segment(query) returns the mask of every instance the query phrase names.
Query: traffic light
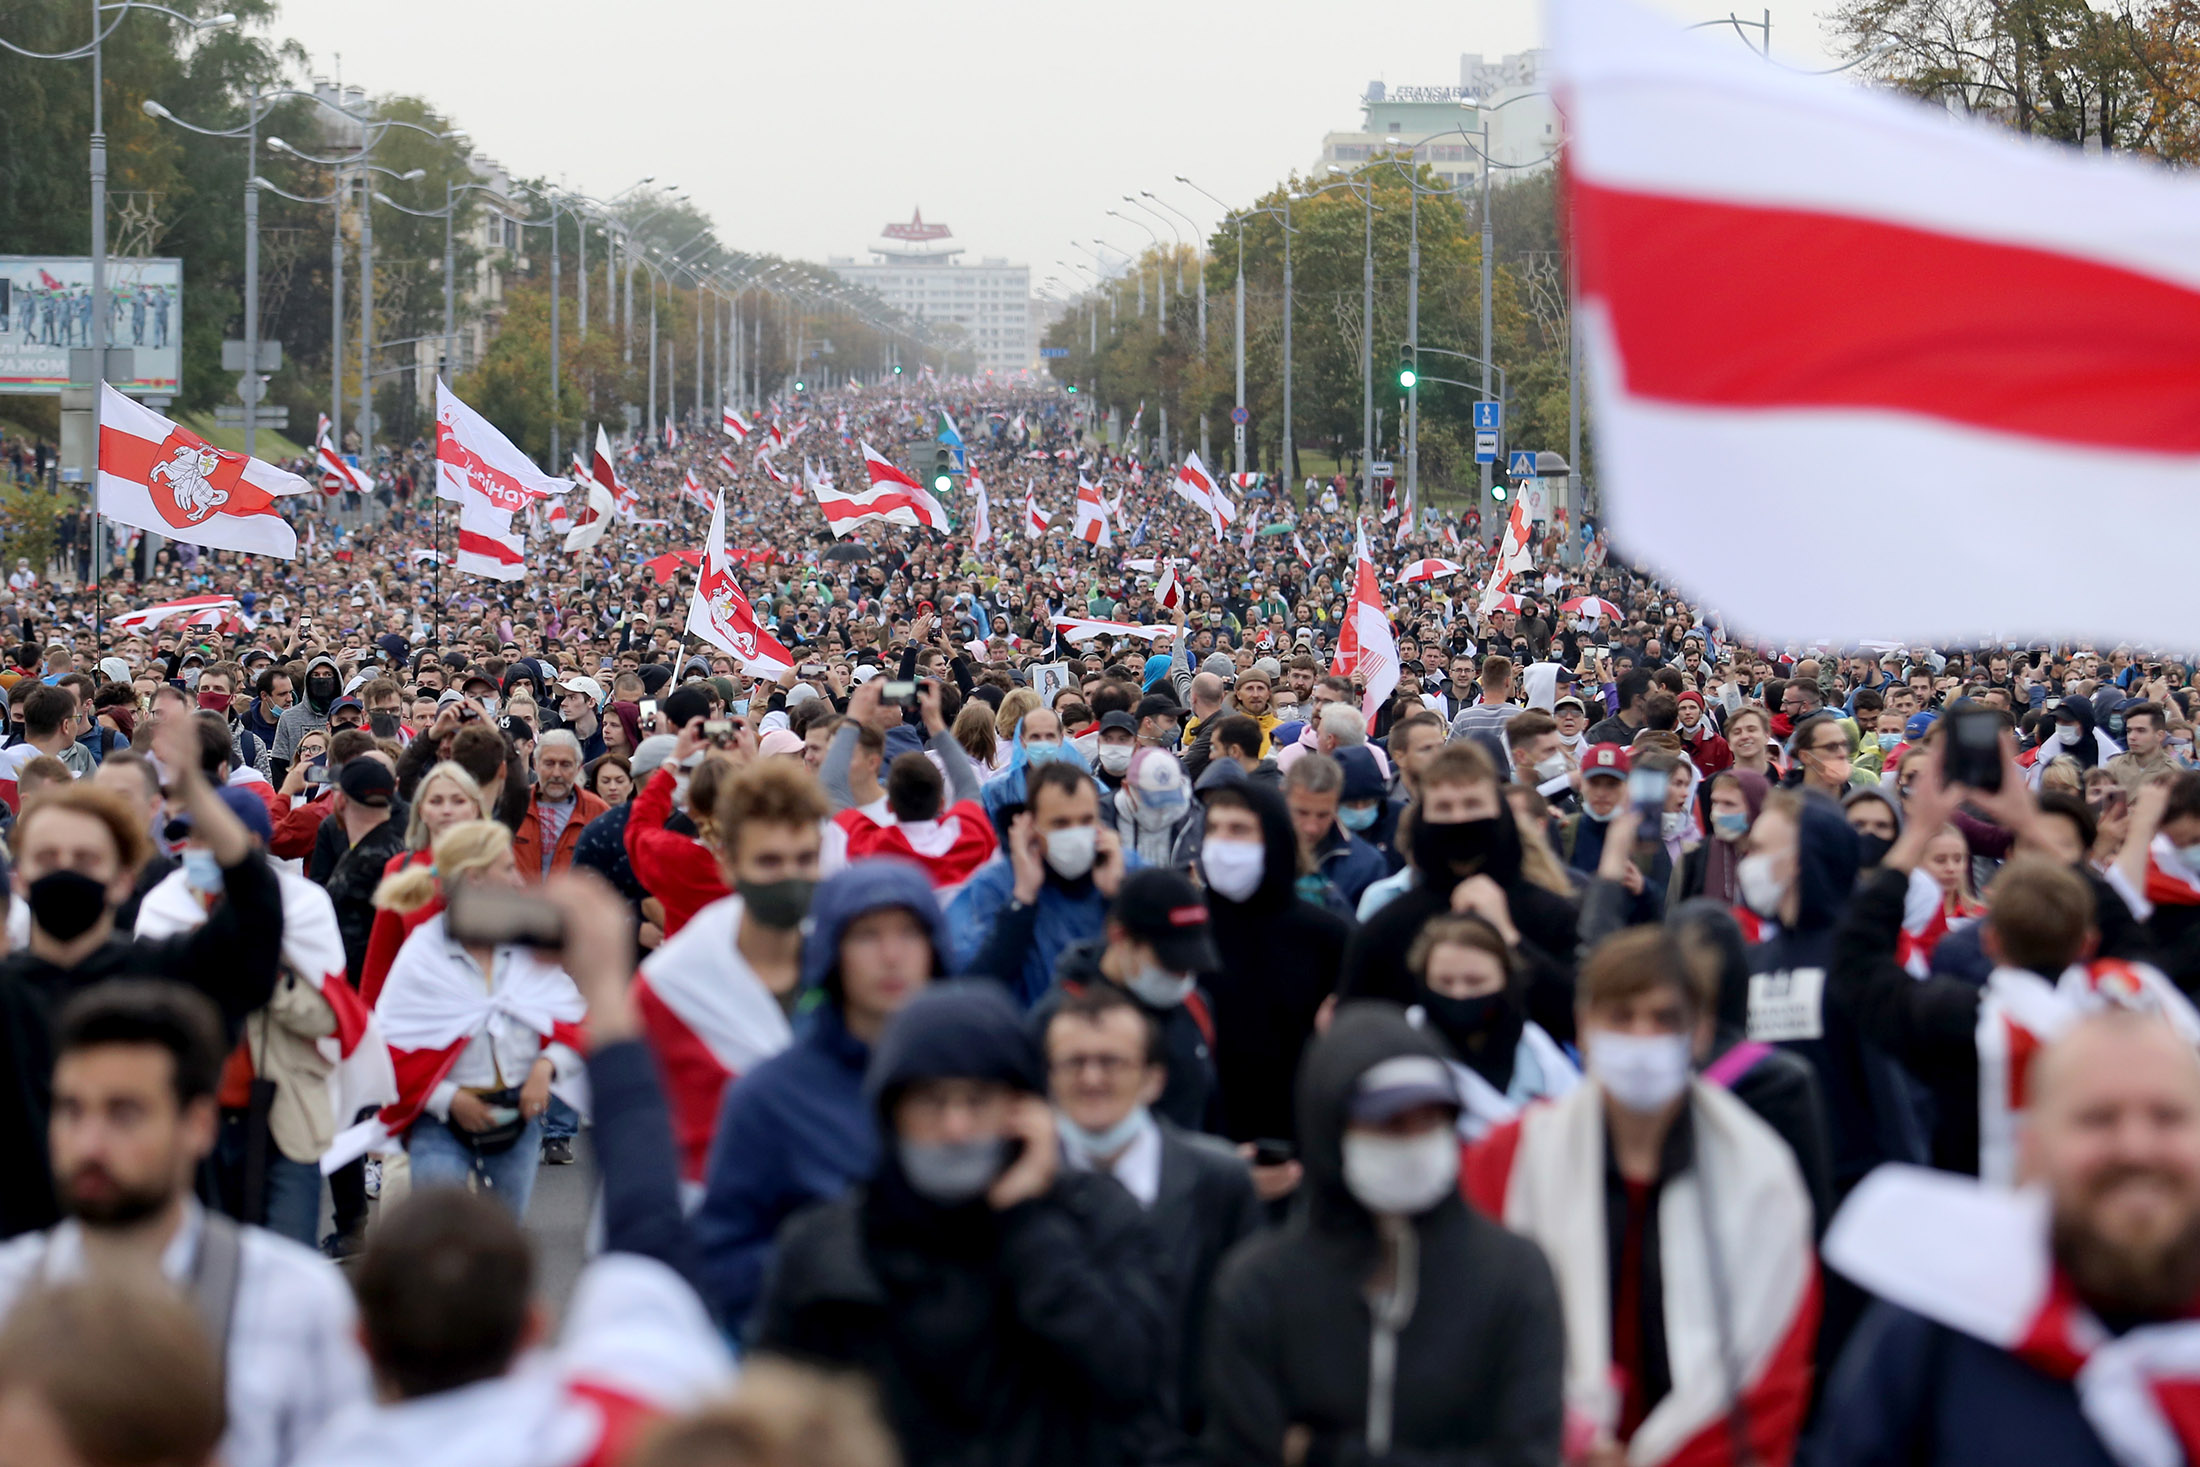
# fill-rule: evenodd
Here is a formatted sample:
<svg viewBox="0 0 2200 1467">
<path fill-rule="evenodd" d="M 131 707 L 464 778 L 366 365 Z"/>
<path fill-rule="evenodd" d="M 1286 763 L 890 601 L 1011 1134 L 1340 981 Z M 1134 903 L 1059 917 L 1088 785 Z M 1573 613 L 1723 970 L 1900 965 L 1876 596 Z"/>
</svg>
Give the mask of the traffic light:
<svg viewBox="0 0 2200 1467">
<path fill-rule="evenodd" d="M 1074 396 L 1078 391 L 1077 386 L 1073 383 L 1067 386 L 1067 393 Z"/>
<path fill-rule="evenodd" d="M 902 375 L 903 368 L 898 364 L 894 365 L 892 370 L 895 375 Z"/>
<path fill-rule="evenodd" d="M 1414 346 L 1408 344 L 1400 345 L 1397 375 L 1398 386 L 1404 391 L 1411 391 L 1417 383 L 1416 354 Z"/>
<path fill-rule="evenodd" d="M 932 490 L 936 493 L 949 492 L 952 488 L 953 459 L 951 447 L 945 443 L 935 444 L 933 451 L 933 469 L 931 479 Z"/>
<path fill-rule="evenodd" d="M 1501 480 L 1495 480 L 1492 485 L 1492 495 L 1495 502 L 1502 504 L 1506 502 L 1509 492 L 1508 486 Z"/>
<path fill-rule="evenodd" d="M 794 390 L 799 393 L 805 390 L 805 385 L 803 381 L 799 379 L 794 383 Z"/>
</svg>

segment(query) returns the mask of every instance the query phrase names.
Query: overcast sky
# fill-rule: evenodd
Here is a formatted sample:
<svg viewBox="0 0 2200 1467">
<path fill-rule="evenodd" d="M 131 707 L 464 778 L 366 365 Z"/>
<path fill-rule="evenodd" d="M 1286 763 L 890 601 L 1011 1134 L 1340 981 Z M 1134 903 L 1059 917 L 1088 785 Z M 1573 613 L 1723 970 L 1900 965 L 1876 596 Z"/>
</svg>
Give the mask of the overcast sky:
<svg viewBox="0 0 2200 1467">
<path fill-rule="evenodd" d="M 730 246 L 811 258 L 862 254 L 884 224 L 922 207 L 927 221 L 947 224 L 970 257 L 1001 256 L 1032 265 L 1035 283 L 1054 273 L 1072 238 L 1140 248 L 1147 236 L 1104 213 L 1126 193 L 1150 189 L 1209 228 L 1221 210 L 1174 180 L 1179 173 L 1234 205 L 1314 160 L 1325 131 L 1354 127 L 1365 83 L 1456 85 L 1461 52 L 1494 57 L 1540 44 L 1540 7 L 1528 0 L 1129 0 L 1071 7 L 1016 0 L 846 0 L 824 5 L 725 4 L 723 0 L 284 0 L 276 31 L 305 45 L 318 71 L 377 92 L 416 93 L 459 119 L 480 149 L 520 175 L 545 175 L 605 197 L 650 174 L 684 188 Z M 1774 0 L 1775 54 L 1823 65 L 1823 30 L 1808 0 Z M 1726 14 L 1713 0 L 1650 0 L 1684 20 Z"/>
</svg>

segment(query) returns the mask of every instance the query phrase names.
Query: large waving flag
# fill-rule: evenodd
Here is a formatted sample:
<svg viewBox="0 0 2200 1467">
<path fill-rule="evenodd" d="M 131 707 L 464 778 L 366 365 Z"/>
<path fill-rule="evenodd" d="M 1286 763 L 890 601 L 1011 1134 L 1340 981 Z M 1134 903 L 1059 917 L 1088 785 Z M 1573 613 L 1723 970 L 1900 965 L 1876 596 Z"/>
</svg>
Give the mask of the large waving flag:
<svg viewBox="0 0 2200 1467">
<path fill-rule="evenodd" d="M 836 538 L 852 532 L 870 520 L 948 531 L 950 524 L 946 511 L 931 494 L 864 443 L 859 444 L 870 479 L 870 489 L 860 493 L 842 492 L 820 483 L 814 493 Z"/>
<path fill-rule="evenodd" d="M 102 383 L 97 468 L 97 512 L 115 521 L 193 545 L 296 559 L 297 536 L 275 507 L 276 499 L 309 491 L 308 481 L 257 459 L 216 449 L 192 432 Z"/>
<path fill-rule="evenodd" d="M 1074 537 L 1098 548 L 1105 548 L 1112 545 L 1113 539 L 1104 502 L 1096 486 L 1080 475 L 1075 519 L 1072 532 Z"/>
<path fill-rule="evenodd" d="M 685 629 L 740 660 L 745 674 L 775 678 L 793 665 L 792 653 L 761 627 L 750 603 L 737 584 L 725 540 L 724 494 L 721 490 L 714 508 L 703 558 Z"/>
<path fill-rule="evenodd" d="M 607 492 L 619 513 L 631 516 L 638 510 L 638 496 L 617 476 L 614 466 L 615 458 L 605 429 L 599 424 L 593 458 L 590 468 L 590 478 Z"/>
<path fill-rule="evenodd" d="M 1552 8 L 1554 53 L 1568 98 L 1569 190 L 1613 544 L 1716 597 L 1730 620 L 1769 636 L 1950 637 L 2004 627 L 2122 637 L 2189 615 L 2187 546 L 2200 484 L 2200 220 L 2188 178 L 2125 158 L 2087 156 L 1886 94 L 1766 67 L 1619 0 L 1563 0 Z M 1956 545 L 1993 576 L 1917 576 L 1904 558 L 1764 557 L 1760 548 L 1823 530 L 1820 508 L 1853 491 L 1858 463 L 1896 466 L 1905 484 L 1904 534 L 1915 545 Z M 2067 548 L 2037 528 L 2069 519 L 2074 485 L 2110 484 L 2123 511 L 2164 532 L 2135 537 L 2115 575 L 2090 578 L 2086 595 L 2049 607 L 2037 588 L 2067 571 Z"/>
<path fill-rule="evenodd" d="M 1382 603 L 1363 522 L 1356 527 L 1355 574 L 1351 603 L 1341 630 L 1331 673 L 1348 678 L 1357 674 L 1364 678 L 1363 715 L 1371 721 L 1398 684 L 1400 676 L 1399 657 L 1394 633 Z"/>
<path fill-rule="evenodd" d="M 1025 508 L 1025 532 L 1027 539 L 1042 539 L 1052 523 L 1053 515 L 1041 509 L 1036 505 L 1034 485 L 1028 481 Z"/>
<path fill-rule="evenodd" d="M 106 625 L 116 632 L 141 632 L 157 626 L 171 617 L 196 615 L 208 611 L 227 611 L 237 609 L 240 603 L 236 597 L 217 593 L 209 593 L 141 607 L 108 618 Z"/>
<path fill-rule="evenodd" d="M 739 413 L 736 408 L 729 404 L 722 409 L 722 427 L 726 435 L 733 438 L 737 442 L 745 442 L 754 432 L 753 425 Z"/>
<path fill-rule="evenodd" d="M 1235 505 L 1209 472 L 1196 452 L 1190 452 L 1175 476 L 1173 487 L 1178 494 L 1209 514 L 1216 541 L 1221 542 L 1224 525 L 1234 522 L 1237 516 Z"/>
<path fill-rule="evenodd" d="M 546 476 L 515 446 L 438 379 L 436 443 L 438 497 L 460 504 L 456 568 L 461 571 L 507 582 L 525 575 L 524 535 L 512 522 L 513 515 L 539 499 L 567 492 L 571 482 Z"/>
</svg>

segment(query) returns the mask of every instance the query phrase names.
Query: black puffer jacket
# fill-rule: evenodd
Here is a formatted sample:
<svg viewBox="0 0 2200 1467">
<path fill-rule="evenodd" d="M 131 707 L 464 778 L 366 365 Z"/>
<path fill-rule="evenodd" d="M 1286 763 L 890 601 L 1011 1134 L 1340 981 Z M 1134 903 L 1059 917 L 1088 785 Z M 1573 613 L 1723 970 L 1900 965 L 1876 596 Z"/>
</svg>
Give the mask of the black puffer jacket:
<svg viewBox="0 0 2200 1467">
<path fill-rule="evenodd" d="M 1306 1463 L 1425 1467 L 1542 1467 L 1557 1460 L 1562 1416 L 1563 1329 L 1554 1279 L 1539 1248 L 1449 1196 L 1413 1222 L 1418 1286 L 1409 1320 L 1397 1337 L 1392 1450 L 1377 1459 L 1366 1448 L 1373 1318 L 1363 1288 L 1383 1255 L 1374 1220 L 1343 1184 L 1342 1147 L 1346 1101 L 1364 1073 L 1381 1061 L 1404 1054 L 1448 1055 L 1439 1040 L 1407 1023 L 1400 1008 L 1384 1002 L 1343 1005 L 1327 1033 L 1309 1050 L 1296 1092 L 1307 1201 L 1285 1229 L 1248 1238 L 1226 1259 L 1208 1308 L 1206 1445 L 1211 1460 L 1226 1467 L 1267 1467 L 1282 1460 L 1286 1431 L 1299 1426 L 1312 1432 Z"/>
<path fill-rule="evenodd" d="M 907 1182 L 889 1141 L 866 1188 L 796 1216 L 786 1225 L 755 1326 L 754 1346 L 871 1376 L 909 1467 L 1095 1467 L 1140 1460 L 1167 1433 L 1161 1416 L 1169 1318 L 1155 1279 L 1154 1244 L 1138 1205 L 1111 1178 L 1063 1169 L 1046 1195 L 995 1213 L 983 1200 L 947 1209 L 922 1199 Z M 865 1084 L 884 1136 L 891 1136 L 893 1106 L 907 1083 L 944 1076 L 994 1079 L 1034 1093 L 1043 1083 L 1039 1054 L 1010 998 L 996 984 L 965 980 L 934 986 L 896 1016 L 875 1050 Z"/>
<path fill-rule="evenodd" d="M 1296 1132 L 1292 1086 L 1319 1007 L 1337 985 L 1350 929 L 1347 920 L 1297 896 L 1299 845 L 1287 808 L 1281 797 L 1248 780 L 1237 787 L 1260 818 L 1266 855 L 1262 882 L 1245 902 L 1235 902 L 1210 889 L 1207 894 L 1212 928 L 1223 963 L 1221 971 L 1201 978 L 1213 1005 L 1216 1068 L 1221 1087 L 1225 1134 L 1237 1141 L 1292 1137 Z"/>
</svg>

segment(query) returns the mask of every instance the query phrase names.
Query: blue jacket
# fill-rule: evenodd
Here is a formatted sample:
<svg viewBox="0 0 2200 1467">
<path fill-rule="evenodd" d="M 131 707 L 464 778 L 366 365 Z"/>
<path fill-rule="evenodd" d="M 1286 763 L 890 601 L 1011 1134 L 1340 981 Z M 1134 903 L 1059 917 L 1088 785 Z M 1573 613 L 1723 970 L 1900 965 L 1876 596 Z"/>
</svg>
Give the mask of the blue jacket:
<svg viewBox="0 0 2200 1467">
<path fill-rule="evenodd" d="M 2054 1463 L 2058 1467 L 2111 1467 L 2113 1460 L 2083 1417 L 2072 1383 L 2051 1377 L 2007 1352 L 1881 1301 L 1875 1304 L 1849 1342 L 1830 1378 L 1811 1459 L 1819 1467 L 1880 1467 L 1884 1464 L 1930 1464 L 1934 1467 L 2000 1467 L 2013 1463 Z"/>
<path fill-rule="evenodd" d="M 708 1163 L 705 1196 L 695 1219 L 703 1295 L 725 1328 L 738 1332 L 762 1293 L 779 1227 L 791 1214 L 812 1203 L 834 1199 L 874 1170 L 878 1147 L 874 1123 L 861 1089 L 870 1049 L 848 1031 L 837 1004 L 821 1005 L 791 1047 L 761 1064 L 726 1089 Z"/>
<path fill-rule="evenodd" d="M 1035 906 L 1009 912 L 1015 877 L 1010 859 L 1002 852 L 974 872 L 948 905 L 946 923 L 956 973 L 989 976 L 1005 983 L 1024 1008 L 1032 1005 L 1051 988 L 1056 964 L 1071 946 L 1103 937 L 1108 901 L 1089 879 L 1065 886 L 1050 878 L 1042 884 Z M 1139 869 L 1143 864 L 1131 849 L 1123 849 L 1125 869 Z"/>
<path fill-rule="evenodd" d="M 811 905 L 812 926 L 804 945 L 802 972 L 806 987 L 824 990 L 833 1001 L 819 1004 L 792 1045 L 742 1076 L 726 1089 L 707 1167 L 705 1196 L 694 1222 L 701 1255 L 701 1291 L 724 1327 L 737 1332 L 760 1298 L 780 1226 L 791 1214 L 812 1203 L 836 1199 L 874 1170 L 879 1149 L 875 1127 L 861 1087 L 870 1047 L 848 1030 L 838 1001 L 837 962 L 841 934 L 858 916 L 890 906 L 912 911 L 930 931 L 935 951 L 934 977 L 941 972 L 939 914 L 927 877 L 913 863 L 877 857 L 854 863 L 819 886 Z"/>
<path fill-rule="evenodd" d="M 1345 899 L 1347 916 L 1356 909 L 1359 899 L 1368 886 L 1390 874 L 1388 863 L 1376 846 L 1334 824 L 1315 852 L 1315 858 L 1322 875 L 1335 886 Z"/>
</svg>

